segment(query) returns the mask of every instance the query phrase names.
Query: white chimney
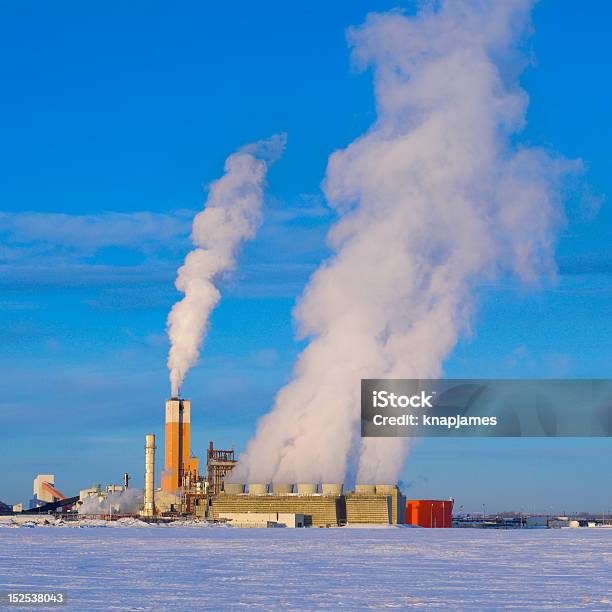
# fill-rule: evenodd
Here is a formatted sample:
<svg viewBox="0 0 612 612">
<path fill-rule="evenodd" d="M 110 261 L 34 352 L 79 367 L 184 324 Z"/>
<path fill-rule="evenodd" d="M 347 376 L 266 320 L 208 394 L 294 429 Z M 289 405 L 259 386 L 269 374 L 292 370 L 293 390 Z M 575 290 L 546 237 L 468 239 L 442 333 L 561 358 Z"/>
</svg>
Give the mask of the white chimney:
<svg viewBox="0 0 612 612">
<path fill-rule="evenodd" d="M 143 515 L 146 517 L 152 517 L 155 513 L 154 490 L 154 478 L 155 446 L 155 434 L 146 434 L 145 455 L 145 481 L 144 506 Z"/>
</svg>

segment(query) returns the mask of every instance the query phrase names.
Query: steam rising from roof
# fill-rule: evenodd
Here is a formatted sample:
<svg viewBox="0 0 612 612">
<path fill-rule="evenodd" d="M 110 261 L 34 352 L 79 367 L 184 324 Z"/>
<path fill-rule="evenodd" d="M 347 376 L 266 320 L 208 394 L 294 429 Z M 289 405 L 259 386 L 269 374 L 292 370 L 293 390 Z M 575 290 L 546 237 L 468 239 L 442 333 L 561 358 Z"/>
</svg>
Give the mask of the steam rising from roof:
<svg viewBox="0 0 612 612">
<path fill-rule="evenodd" d="M 357 65 L 373 68 L 377 113 L 375 124 L 346 148 L 331 154 L 323 187 L 328 200 L 341 216 L 328 235 L 333 254 L 312 276 L 294 313 L 301 336 L 311 340 L 296 363 L 293 380 L 278 393 L 272 412 L 264 416 L 231 478 L 236 481 L 323 482 L 395 482 L 403 465 L 407 445 L 403 439 L 360 439 L 360 378 L 434 378 L 442 374 L 442 364 L 471 320 L 474 287 L 503 273 L 512 273 L 529 284 L 554 272 L 553 246 L 564 217 L 558 192 L 564 174 L 577 167 L 538 148 L 515 145 L 515 136 L 525 124 L 527 96 L 517 81 L 525 62 L 518 49 L 529 26 L 531 2 L 524 0 L 501 2 L 454 0 L 425 7 L 413 18 L 397 12 L 370 15 L 362 27 L 351 29 L 348 36 Z"/>
</svg>

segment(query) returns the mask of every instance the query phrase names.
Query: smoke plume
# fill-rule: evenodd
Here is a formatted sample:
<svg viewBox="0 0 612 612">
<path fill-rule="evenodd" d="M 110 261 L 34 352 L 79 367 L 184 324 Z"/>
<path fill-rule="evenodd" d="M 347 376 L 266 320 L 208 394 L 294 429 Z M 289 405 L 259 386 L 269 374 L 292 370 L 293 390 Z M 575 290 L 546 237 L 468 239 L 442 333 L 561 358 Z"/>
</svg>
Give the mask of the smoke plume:
<svg viewBox="0 0 612 612">
<path fill-rule="evenodd" d="M 122 491 L 110 493 L 102 498 L 97 495 L 93 495 L 85 498 L 78 510 L 78 514 L 134 514 L 138 512 L 142 509 L 144 501 L 143 492 L 137 489 L 128 488 Z"/>
<path fill-rule="evenodd" d="M 189 253 L 178 273 L 175 287 L 186 295 L 174 305 L 168 317 L 167 325 L 170 344 L 168 363 L 173 397 L 178 396 L 181 385 L 189 369 L 197 360 L 207 327 L 210 314 L 220 298 L 220 293 L 215 283 L 220 275 L 235 267 L 238 248 L 243 241 L 253 237 L 260 222 L 264 183 L 268 167 L 282 154 L 287 138 L 282 133 L 264 141 L 245 146 L 227 158 L 223 177 L 211 184 L 204 210 L 196 215 L 193 222 L 191 239 L 196 248 Z"/>
<path fill-rule="evenodd" d="M 553 248 L 556 234 L 564 219 L 559 196 L 563 175 L 576 167 L 540 149 L 516 145 L 516 135 L 525 124 L 527 97 L 517 80 L 526 63 L 519 49 L 529 28 L 531 2 L 524 0 L 500 2 L 477 0 L 451 0 L 423 7 L 414 18 L 397 12 L 370 15 L 363 26 L 349 31 L 354 59 L 361 68 L 372 66 L 378 118 L 368 131 L 345 148 L 330 155 L 324 186 L 325 196 L 340 216 L 327 237 L 334 255 L 313 274 L 294 313 L 301 336 L 311 340 L 296 363 L 293 380 L 278 393 L 272 412 L 261 419 L 233 477 L 240 481 L 348 481 L 394 483 L 402 467 L 407 446 L 403 439 L 359 439 L 361 377 L 434 378 L 442 374 L 442 364 L 471 320 L 474 287 L 501 274 L 513 273 L 528 284 L 554 272 Z"/>
</svg>

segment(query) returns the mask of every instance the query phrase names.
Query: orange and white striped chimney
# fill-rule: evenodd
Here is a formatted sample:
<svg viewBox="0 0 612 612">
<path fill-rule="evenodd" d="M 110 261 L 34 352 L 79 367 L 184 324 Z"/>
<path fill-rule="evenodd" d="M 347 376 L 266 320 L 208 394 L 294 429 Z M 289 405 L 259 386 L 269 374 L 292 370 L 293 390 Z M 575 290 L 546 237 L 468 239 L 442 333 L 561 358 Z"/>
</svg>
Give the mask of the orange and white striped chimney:
<svg viewBox="0 0 612 612">
<path fill-rule="evenodd" d="M 165 440 L 165 467 L 162 477 L 162 490 L 171 493 L 176 492 L 182 485 L 184 475 L 188 472 L 193 472 L 197 478 L 198 460 L 190 457 L 190 401 L 185 399 L 173 398 L 166 401 Z"/>
</svg>

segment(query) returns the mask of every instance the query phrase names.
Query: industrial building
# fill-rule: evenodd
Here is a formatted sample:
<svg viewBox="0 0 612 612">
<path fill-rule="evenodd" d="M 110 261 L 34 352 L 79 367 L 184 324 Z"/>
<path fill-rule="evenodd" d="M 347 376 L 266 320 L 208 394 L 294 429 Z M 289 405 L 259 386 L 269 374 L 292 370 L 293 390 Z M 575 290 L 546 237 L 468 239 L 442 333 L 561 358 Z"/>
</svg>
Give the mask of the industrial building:
<svg viewBox="0 0 612 612">
<path fill-rule="evenodd" d="M 26 514 L 44 512 L 54 512 L 60 509 L 63 511 L 69 511 L 78 500 L 78 496 L 69 498 L 56 488 L 55 483 L 55 475 L 51 474 L 38 474 L 33 481 L 33 498 L 29 500 L 28 507 L 24 509 L 23 504 L 14 504 L 11 508 L 11 513 L 22 513 Z"/>
<path fill-rule="evenodd" d="M 332 527 L 355 524 L 401 524 L 405 523 L 406 499 L 395 484 L 358 484 L 353 491 L 345 492 L 342 483 L 272 483 L 250 483 L 248 487 L 244 484 L 226 482 L 237 462 L 233 450 L 215 449 L 212 441 L 207 450 L 206 475 L 200 475 L 198 458 L 191 454 L 190 443 L 191 405 L 188 399 L 172 398 L 166 401 L 164 454 L 165 462 L 160 490 L 154 489 L 155 435 L 147 434 L 145 440 L 145 480 L 144 503 L 141 516 L 150 518 L 158 516 L 165 517 L 193 515 L 216 521 L 231 521 L 235 524 L 250 526 L 277 523 L 319 527 Z M 284 522 L 279 519 L 280 515 L 294 518 Z"/>
<path fill-rule="evenodd" d="M 30 501 L 29 508 L 36 508 L 48 503 L 53 503 L 63 500 L 67 497 L 55 487 L 55 476 L 52 474 L 39 474 L 34 478 L 33 485 L 33 497 Z"/>
<path fill-rule="evenodd" d="M 406 523 L 412 525 L 427 528 L 452 528 L 452 512 L 454 502 L 452 498 L 449 500 L 406 500 Z"/>
<path fill-rule="evenodd" d="M 237 463 L 234 450 L 216 449 L 211 440 L 206 453 L 206 470 L 201 474 L 198 458 L 191 453 L 191 405 L 190 400 L 174 397 L 165 402 L 164 470 L 161 475 L 161 488 L 155 489 L 155 466 L 156 442 L 154 433 L 145 435 L 144 500 L 128 494 L 129 476 L 124 474 L 123 485 L 112 484 L 103 488 L 99 485 L 80 490 L 78 497 L 67 499 L 55 486 L 55 475 L 41 473 L 34 479 L 32 509 L 25 512 L 51 512 L 73 508 L 84 514 L 103 514 L 109 518 L 136 513 L 147 520 L 172 520 L 185 516 L 194 516 L 244 527 L 333 527 L 364 524 L 397 525 L 405 522 L 426 527 L 450 526 L 452 503 L 432 500 L 406 500 L 395 484 L 356 484 L 354 491 L 345 491 L 343 483 L 253 483 L 245 484 L 228 482 Z"/>
<path fill-rule="evenodd" d="M 146 441 L 145 501 L 144 516 L 194 514 L 202 516 L 207 515 L 207 500 L 212 495 L 218 494 L 223 488 L 224 480 L 236 464 L 234 450 L 225 450 L 215 449 L 212 440 L 207 451 L 207 461 L 205 475 L 200 474 L 199 460 L 191 451 L 191 400 L 175 397 L 166 401 L 165 412 L 164 467 L 161 477 L 161 488 L 154 492 L 154 468 L 155 442 L 153 434 L 147 434 Z"/>
<path fill-rule="evenodd" d="M 218 521 L 231 521 L 235 524 L 250 526 L 277 523 L 321 527 L 331 527 L 352 524 L 404 524 L 406 501 L 397 486 L 391 484 L 357 485 L 354 492 L 344 493 L 342 483 L 324 483 L 319 486 L 315 483 L 273 483 L 251 483 L 247 485 L 226 482 L 236 463 L 234 451 L 216 449 L 211 441 L 208 450 L 205 476 L 200 475 L 198 458 L 191 454 L 190 443 L 191 405 L 188 399 L 172 398 L 166 401 L 165 420 L 165 463 L 160 490 L 154 491 L 155 436 L 147 433 L 145 447 L 145 482 L 144 505 L 141 515 L 145 517 L 183 515 L 195 515 Z"/>
<path fill-rule="evenodd" d="M 217 520 L 226 514 L 261 513 L 291 513 L 304 515 L 305 526 L 324 527 L 371 523 L 384 524 L 400 524 L 404 522 L 404 514 L 405 500 L 396 485 L 357 485 L 355 492 L 343 493 L 343 484 L 323 483 L 320 488 L 314 483 L 300 483 L 295 486 L 285 483 L 273 485 L 271 493 L 268 483 L 250 483 L 247 491 L 245 485 L 239 484 L 226 485 L 225 490 L 210 499 L 210 517 Z"/>
<path fill-rule="evenodd" d="M 211 440 L 206 453 L 206 470 L 200 474 L 198 458 L 191 453 L 190 444 L 191 407 L 189 399 L 172 398 L 166 401 L 164 453 L 165 463 L 159 490 L 155 488 L 155 464 L 156 442 L 154 433 L 145 435 L 145 459 L 144 500 L 137 489 L 128 491 L 129 475 L 124 473 L 123 484 L 97 485 L 81 490 L 77 497 L 66 498 L 56 487 L 54 474 L 38 474 L 33 483 L 34 496 L 27 510 L 18 505 L 0 504 L 0 514 L 62 513 L 66 517 L 91 513 L 115 520 L 122 516 L 139 516 L 149 521 L 171 521 L 189 515 L 238 527 L 337 527 L 349 525 L 398 525 L 405 524 L 427 528 L 476 527 L 507 528 L 598 527 L 612 524 L 610 517 L 576 517 L 520 516 L 514 520 L 497 517 L 452 516 L 454 500 L 406 499 L 396 484 L 357 484 L 353 490 L 345 491 L 342 483 L 313 483 L 259 482 L 247 484 L 228 482 L 237 463 L 234 450 L 217 450 Z"/>
</svg>

